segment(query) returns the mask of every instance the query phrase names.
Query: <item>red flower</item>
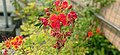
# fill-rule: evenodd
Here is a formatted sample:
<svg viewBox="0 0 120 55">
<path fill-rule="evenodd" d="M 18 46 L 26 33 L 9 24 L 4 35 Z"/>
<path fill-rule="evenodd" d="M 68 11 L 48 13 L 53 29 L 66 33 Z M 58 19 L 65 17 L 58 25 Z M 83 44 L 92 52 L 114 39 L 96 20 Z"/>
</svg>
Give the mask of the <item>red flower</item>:
<svg viewBox="0 0 120 55">
<path fill-rule="evenodd" d="M 50 17 L 50 21 L 52 22 L 57 21 L 59 20 L 58 16 L 56 14 L 52 14 Z"/>
<path fill-rule="evenodd" d="M 66 25 L 67 27 L 67 19 L 65 18 L 67 18 L 65 14 L 62 13 L 58 15 L 59 19 L 65 27 Z"/>
<path fill-rule="evenodd" d="M 14 49 L 17 49 L 19 47 L 16 45 L 15 44 Z"/>
<path fill-rule="evenodd" d="M 10 44 L 8 44 L 5 46 L 9 49 L 10 48 Z"/>
<path fill-rule="evenodd" d="M 77 14 L 73 11 L 72 10 L 69 14 L 68 12 L 68 18 L 72 19 L 70 18 L 75 19 L 77 18 Z"/>
<path fill-rule="evenodd" d="M 21 39 L 18 43 L 18 45 L 21 45 L 23 41 Z"/>
<path fill-rule="evenodd" d="M 11 45 L 15 45 L 15 43 L 13 42 L 11 42 Z"/>
<path fill-rule="evenodd" d="M 52 28 L 60 29 L 60 22 L 58 21 L 54 22 L 52 22 L 51 25 Z"/>
<path fill-rule="evenodd" d="M 60 0 L 57 0 L 53 3 L 57 6 L 56 7 L 60 6 L 60 2 L 61 4 Z"/>
<path fill-rule="evenodd" d="M 63 1 L 61 6 L 64 10 L 65 9 L 68 7 L 68 2 L 67 1 Z"/>
<path fill-rule="evenodd" d="M 19 43 L 16 41 L 15 40 L 14 45 L 17 45 Z"/>
<path fill-rule="evenodd" d="M 53 28 L 59 29 L 60 27 L 60 22 L 58 16 L 56 14 L 52 14 L 50 18 L 51 26 Z"/>
<path fill-rule="evenodd" d="M 89 37 L 93 36 L 93 32 L 89 31 L 87 34 L 88 38 Z"/>
<path fill-rule="evenodd" d="M 16 37 L 17 42 L 19 39 L 19 37 Z"/>
<path fill-rule="evenodd" d="M 5 44 L 7 48 L 10 48 L 10 41 L 8 40 L 4 42 L 6 43 Z"/>
<path fill-rule="evenodd" d="M 23 37 L 23 36 L 19 36 L 19 37 L 22 41 Z"/>
<path fill-rule="evenodd" d="M 41 18 L 42 23 L 45 27 L 46 26 L 48 25 L 48 20 L 45 18 Z"/>
</svg>

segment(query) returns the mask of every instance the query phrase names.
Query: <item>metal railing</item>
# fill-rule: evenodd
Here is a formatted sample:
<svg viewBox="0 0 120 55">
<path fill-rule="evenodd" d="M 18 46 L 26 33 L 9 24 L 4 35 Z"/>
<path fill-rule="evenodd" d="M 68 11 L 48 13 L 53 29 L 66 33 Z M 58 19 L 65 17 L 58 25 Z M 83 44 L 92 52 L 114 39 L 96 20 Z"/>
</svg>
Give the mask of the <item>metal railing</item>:
<svg viewBox="0 0 120 55">
<path fill-rule="evenodd" d="M 2 0 L 3 2 L 3 7 L 4 13 L 3 11 L 5 19 L 5 24 L 6 22 L 5 28 L 9 28 L 8 22 L 8 18 L 6 5 L 6 0 Z"/>
</svg>

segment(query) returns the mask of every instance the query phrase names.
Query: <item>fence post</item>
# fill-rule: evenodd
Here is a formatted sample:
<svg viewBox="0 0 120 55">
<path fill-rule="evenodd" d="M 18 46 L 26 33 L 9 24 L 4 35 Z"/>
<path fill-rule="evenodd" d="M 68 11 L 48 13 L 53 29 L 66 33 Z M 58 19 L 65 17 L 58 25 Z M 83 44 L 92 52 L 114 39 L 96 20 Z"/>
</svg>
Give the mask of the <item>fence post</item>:
<svg viewBox="0 0 120 55">
<path fill-rule="evenodd" d="M 6 0 L 2 0 L 3 2 L 3 11 L 5 20 L 6 26 L 4 27 L 9 28 L 8 22 L 8 18 L 6 6 Z"/>
</svg>

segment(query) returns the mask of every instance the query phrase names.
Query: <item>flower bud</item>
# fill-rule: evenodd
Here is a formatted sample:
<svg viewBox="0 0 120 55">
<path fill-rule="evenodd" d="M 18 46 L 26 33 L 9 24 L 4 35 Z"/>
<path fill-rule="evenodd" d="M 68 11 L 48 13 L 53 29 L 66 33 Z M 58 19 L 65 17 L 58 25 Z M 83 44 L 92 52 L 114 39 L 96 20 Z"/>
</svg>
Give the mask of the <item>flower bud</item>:
<svg viewBox="0 0 120 55">
<path fill-rule="evenodd" d="M 45 12 L 49 12 L 49 8 L 45 8 Z"/>
<path fill-rule="evenodd" d="M 69 31 L 67 32 L 66 33 L 67 36 L 71 36 L 71 31 Z"/>
<path fill-rule="evenodd" d="M 48 21 L 47 18 L 41 18 L 38 20 L 41 20 L 43 25 L 46 26 L 48 25 Z"/>
<path fill-rule="evenodd" d="M 59 46 L 57 43 L 52 47 L 56 49 L 57 48 L 58 50 Z"/>
<path fill-rule="evenodd" d="M 96 31 L 96 33 L 100 33 L 100 28 L 97 28 Z"/>
<path fill-rule="evenodd" d="M 89 37 L 93 36 L 93 32 L 91 31 L 90 30 L 87 34 L 88 38 Z"/>
<path fill-rule="evenodd" d="M 72 5 L 70 5 L 69 4 L 68 9 L 71 9 L 72 7 Z"/>
<path fill-rule="evenodd" d="M 64 44 L 67 40 L 66 37 L 65 39 L 63 39 Z"/>
<path fill-rule="evenodd" d="M 50 12 L 46 12 L 46 15 L 49 16 L 50 16 Z"/>
</svg>

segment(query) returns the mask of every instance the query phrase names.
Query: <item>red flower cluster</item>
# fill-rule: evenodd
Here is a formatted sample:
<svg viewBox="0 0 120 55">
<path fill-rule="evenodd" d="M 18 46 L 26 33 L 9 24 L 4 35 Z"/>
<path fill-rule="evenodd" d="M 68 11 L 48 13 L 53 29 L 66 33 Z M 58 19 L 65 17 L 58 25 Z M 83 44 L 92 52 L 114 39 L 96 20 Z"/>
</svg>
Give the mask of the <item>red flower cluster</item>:
<svg viewBox="0 0 120 55">
<path fill-rule="evenodd" d="M 16 36 L 16 37 L 9 40 L 6 40 L 5 43 L 6 47 L 9 48 L 12 46 L 14 49 L 17 49 L 19 45 L 21 45 L 23 41 L 23 37 L 21 36 Z"/>
<path fill-rule="evenodd" d="M 68 13 L 68 16 L 66 14 L 62 13 L 58 14 L 60 15 L 52 14 L 51 15 L 49 19 L 50 23 L 48 23 L 48 19 L 46 18 L 40 18 L 40 20 L 41 20 L 43 25 L 45 26 L 49 25 L 53 28 L 56 29 L 60 29 L 61 25 L 66 26 L 68 26 L 68 21 L 72 22 L 72 21 L 76 19 L 77 17 L 76 13 L 74 11 L 70 11 L 72 12 Z M 68 19 L 66 18 L 68 17 Z"/>
<path fill-rule="evenodd" d="M 54 3 L 58 12 L 59 11 L 62 9 L 67 9 L 65 8 L 70 9 L 72 8 L 72 5 L 68 5 L 68 2 L 64 0 L 65 1 L 56 0 Z"/>
<path fill-rule="evenodd" d="M 65 0 L 57 0 L 54 2 L 55 8 L 54 7 L 49 9 L 50 8 L 45 8 L 45 10 L 47 17 L 45 18 L 43 17 L 39 19 L 45 27 L 48 26 L 52 28 L 51 32 L 51 36 L 55 37 L 57 39 L 56 44 L 52 47 L 59 49 L 64 46 L 64 45 L 66 41 L 68 36 L 71 36 L 72 30 L 71 32 L 71 28 L 69 31 L 65 32 L 60 29 L 63 27 L 65 27 L 71 25 L 69 24 L 74 24 L 74 22 L 77 17 L 76 11 L 75 13 L 73 10 L 69 10 L 72 9 L 72 5 L 68 5 L 68 2 Z M 73 27 L 75 26 L 73 25 L 72 25 Z M 66 11 L 67 10 L 69 11 Z M 50 14 L 51 13 L 53 14 Z"/>
<path fill-rule="evenodd" d="M 91 31 L 88 31 L 87 33 L 87 37 L 91 37 L 95 34 Z M 100 28 L 98 28 L 94 31 L 99 34 L 100 34 L 101 30 L 100 32 Z"/>
<path fill-rule="evenodd" d="M 52 28 L 56 28 L 60 29 L 61 24 L 60 24 L 61 22 L 63 26 L 67 26 L 67 18 L 65 14 L 63 13 L 62 13 L 57 16 L 56 14 L 52 14 L 50 18 L 50 24 Z"/>
<path fill-rule="evenodd" d="M 56 14 L 52 14 L 50 17 L 50 26 L 53 28 L 59 29 L 60 27 L 60 22 L 58 16 Z"/>
</svg>

